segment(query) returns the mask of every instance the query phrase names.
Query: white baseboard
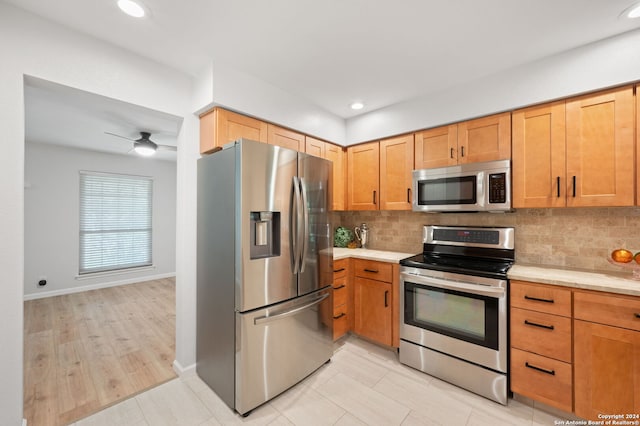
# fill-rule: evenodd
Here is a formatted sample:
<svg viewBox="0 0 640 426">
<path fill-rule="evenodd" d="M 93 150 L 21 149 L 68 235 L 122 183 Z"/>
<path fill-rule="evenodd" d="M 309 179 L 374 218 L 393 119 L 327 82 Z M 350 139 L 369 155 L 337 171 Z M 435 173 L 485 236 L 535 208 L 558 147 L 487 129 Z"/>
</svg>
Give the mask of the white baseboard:
<svg viewBox="0 0 640 426">
<path fill-rule="evenodd" d="M 181 377 L 188 376 L 194 374 L 196 374 L 196 365 L 194 364 L 184 367 L 176 360 L 174 360 L 173 364 L 173 368 L 177 375 Z"/>
<path fill-rule="evenodd" d="M 171 273 L 159 274 L 155 275 L 139 277 L 103 283 L 96 284 L 50 291 L 46 292 L 42 292 L 24 295 L 24 301 L 56 296 L 70 294 L 86 291 L 123 285 L 136 283 L 158 279 L 168 278 L 176 276 L 175 271 Z"/>
<path fill-rule="evenodd" d="M 23 426 L 27 426 L 27 420 L 23 418 L 22 425 Z"/>
</svg>

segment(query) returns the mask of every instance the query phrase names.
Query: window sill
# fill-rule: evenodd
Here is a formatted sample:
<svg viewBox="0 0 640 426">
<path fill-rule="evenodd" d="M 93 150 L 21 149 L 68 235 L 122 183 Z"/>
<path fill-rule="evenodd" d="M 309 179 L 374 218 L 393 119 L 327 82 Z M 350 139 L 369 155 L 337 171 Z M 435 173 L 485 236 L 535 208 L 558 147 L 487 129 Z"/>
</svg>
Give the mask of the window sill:
<svg viewBox="0 0 640 426">
<path fill-rule="evenodd" d="M 75 276 L 75 279 L 80 281 L 90 279 L 102 277 L 109 276 L 125 275 L 133 273 L 155 270 L 155 265 L 146 266 L 140 267 L 123 269 L 119 270 L 90 273 Z"/>
</svg>

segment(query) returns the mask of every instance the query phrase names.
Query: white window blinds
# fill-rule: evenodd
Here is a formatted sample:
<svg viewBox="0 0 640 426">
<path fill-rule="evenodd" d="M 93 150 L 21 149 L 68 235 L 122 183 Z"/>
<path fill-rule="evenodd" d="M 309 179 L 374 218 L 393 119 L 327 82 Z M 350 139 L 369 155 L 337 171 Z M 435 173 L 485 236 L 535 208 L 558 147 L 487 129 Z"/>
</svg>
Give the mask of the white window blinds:
<svg viewBox="0 0 640 426">
<path fill-rule="evenodd" d="M 80 172 L 80 260 L 79 273 L 84 274 L 152 265 L 152 200 L 153 180 L 149 177 L 144 177 L 88 172 Z"/>
</svg>

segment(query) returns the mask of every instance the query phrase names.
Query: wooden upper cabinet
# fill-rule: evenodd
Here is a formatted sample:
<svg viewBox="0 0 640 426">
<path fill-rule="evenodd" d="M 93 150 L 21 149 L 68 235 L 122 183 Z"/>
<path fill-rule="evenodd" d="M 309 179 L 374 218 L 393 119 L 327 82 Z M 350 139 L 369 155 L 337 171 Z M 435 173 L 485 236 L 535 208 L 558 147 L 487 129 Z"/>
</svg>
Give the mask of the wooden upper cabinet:
<svg viewBox="0 0 640 426">
<path fill-rule="evenodd" d="M 566 104 L 567 137 L 567 206 L 575 207 L 582 206 L 633 206 L 635 201 L 634 138 L 634 99 L 632 86 L 619 89 L 611 90 L 568 100 Z"/>
<path fill-rule="evenodd" d="M 347 153 L 348 157 L 347 206 L 347 210 L 378 210 L 379 200 L 379 142 L 370 142 L 368 143 L 347 147 Z"/>
<path fill-rule="evenodd" d="M 412 174 L 414 159 L 414 135 L 410 134 L 402 136 L 383 140 L 380 141 L 380 176 L 379 180 L 380 192 L 380 210 L 411 210 L 411 198 Z"/>
<path fill-rule="evenodd" d="M 458 127 L 455 125 L 444 126 L 415 133 L 415 155 L 414 168 L 417 169 L 440 167 L 457 164 L 457 131 Z"/>
<path fill-rule="evenodd" d="M 308 154 L 316 156 L 316 157 L 325 158 L 326 146 L 326 142 L 311 137 L 306 135 L 305 140 L 305 152 Z"/>
<path fill-rule="evenodd" d="M 339 211 L 345 210 L 346 204 L 346 195 L 345 191 L 346 187 L 346 167 L 345 148 L 329 143 L 324 143 L 324 158 L 333 162 L 332 184 L 331 182 L 333 210 Z"/>
<path fill-rule="evenodd" d="M 564 207 L 566 203 L 565 146 L 565 103 L 562 101 L 515 111 L 512 116 L 512 136 L 513 208 Z"/>
<path fill-rule="evenodd" d="M 507 159 L 511 159 L 511 113 L 507 112 L 458 123 L 447 126 L 426 130 L 415 134 L 415 169 L 450 166 L 449 165 Z"/>
<path fill-rule="evenodd" d="M 507 112 L 464 122 L 458 124 L 458 163 L 468 163 L 490 161 L 511 158 L 511 113 Z"/>
<path fill-rule="evenodd" d="M 262 142 L 267 142 L 267 123 L 256 119 L 239 114 L 220 108 L 214 108 L 213 110 L 200 117 L 200 152 L 203 154 L 210 152 L 217 147 L 221 147 L 226 144 L 241 138 L 245 138 Z"/>
<path fill-rule="evenodd" d="M 268 133 L 267 142 L 272 145 L 275 145 L 302 152 L 305 152 L 305 135 L 299 133 L 291 130 L 279 127 L 269 123 L 268 126 Z"/>
</svg>

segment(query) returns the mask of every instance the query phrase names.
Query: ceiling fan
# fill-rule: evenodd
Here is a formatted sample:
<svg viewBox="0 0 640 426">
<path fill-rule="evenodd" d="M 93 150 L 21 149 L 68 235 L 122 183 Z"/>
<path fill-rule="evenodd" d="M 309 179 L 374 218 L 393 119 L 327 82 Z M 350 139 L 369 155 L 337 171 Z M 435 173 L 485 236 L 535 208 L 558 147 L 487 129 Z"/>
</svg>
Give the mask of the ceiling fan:
<svg viewBox="0 0 640 426">
<path fill-rule="evenodd" d="M 124 139 L 134 142 L 132 149 L 137 153 L 144 156 L 149 156 L 154 155 L 157 150 L 177 151 L 177 147 L 169 145 L 164 145 L 158 144 L 154 142 L 150 139 L 152 133 L 140 131 L 141 138 L 135 140 L 130 138 L 113 133 L 109 132 L 104 132 L 104 133 Z"/>
</svg>

